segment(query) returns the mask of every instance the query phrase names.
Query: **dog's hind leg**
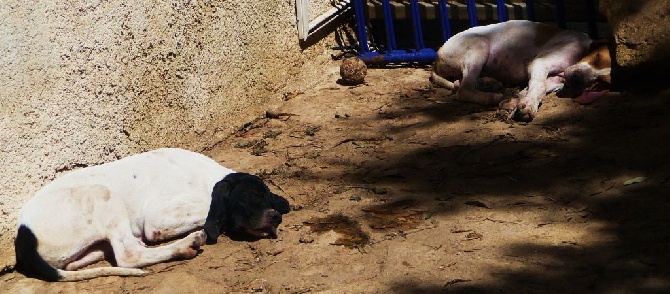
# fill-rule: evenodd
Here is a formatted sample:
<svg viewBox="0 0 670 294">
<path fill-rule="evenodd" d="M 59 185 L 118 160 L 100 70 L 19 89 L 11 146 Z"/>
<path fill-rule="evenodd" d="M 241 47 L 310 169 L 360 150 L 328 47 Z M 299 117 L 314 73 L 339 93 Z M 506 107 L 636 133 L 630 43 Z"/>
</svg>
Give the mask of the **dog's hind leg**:
<svg viewBox="0 0 670 294">
<path fill-rule="evenodd" d="M 111 246 L 115 261 L 119 267 L 132 268 L 137 268 L 177 258 L 191 258 L 195 256 L 199 247 L 205 243 L 205 235 L 203 231 L 193 232 L 184 238 L 163 246 L 147 247 L 142 241 L 140 236 L 134 236 L 131 226 L 131 220 L 123 200 L 119 197 L 110 197 L 109 191 L 103 187 L 93 187 L 88 190 L 88 194 L 99 194 L 100 201 L 91 202 L 92 213 L 87 216 L 90 222 L 89 227 L 95 228 L 96 234 L 100 235 L 99 240 L 107 240 Z M 83 250 L 83 260 L 70 267 L 74 268 L 100 258 L 101 253 L 94 253 L 90 256 Z"/>
<path fill-rule="evenodd" d="M 69 270 L 57 270 L 61 281 L 75 281 L 88 279 L 105 276 L 140 276 L 146 273 L 138 268 L 178 258 L 191 258 L 196 256 L 198 247 L 205 243 L 206 237 L 204 231 L 193 232 L 186 237 L 167 245 L 148 248 L 136 237 L 132 235 L 129 225 L 125 230 L 117 230 L 113 233 L 109 237 L 117 267 L 98 267 L 73 271 Z M 81 266 L 92 261 L 96 261 L 102 256 L 101 251 L 94 251 L 80 259 L 71 265 L 68 265 L 68 269 L 78 266 Z"/>
<path fill-rule="evenodd" d="M 110 242 L 112 246 L 117 265 L 121 267 L 138 268 L 174 259 L 187 259 L 195 257 L 198 251 L 199 247 L 205 244 L 206 236 L 203 230 L 194 232 L 181 239 L 169 244 L 153 247 L 148 247 L 140 240 L 132 235 L 129 229 L 124 232 L 114 233 L 110 238 Z"/>
<path fill-rule="evenodd" d="M 482 105 L 496 105 L 502 100 L 503 95 L 499 93 L 482 92 L 478 88 L 478 79 L 487 61 L 487 58 L 489 54 L 489 44 L 487 38 L 471 38 L 468 49 L 464 54 L 463 57 L 462 73 L 463 77 L 457 93 L 457 99 Z"/>
<path fill-rule="evenodd" d="M 111 207 L 116 211 L 111 211 L 101 216 L 100 223 L 107 224 L 106 236 L 111 245 L 117 265 L 121 267 L 137 268 L 158 263 L 177 258 L 194 258 L 200 246 L 205 244 L 206 237 L 204 231 L 193 232 L 185 237 L 169 244 L 153 247 L 148 247 L 142 242 L 141 237 L 133 235 L 129 218 L 124 206 L 112 205 Z M 109 201 L 117 201 L 122 205 L 121 200 L 113 198 Z"/>
<path fill-rule="evenodd" d="M 84 253 L 75 260 L 71 262 L 66 265 L 65 270 L 72 271 L 79 269 L 103 260 L 112 253 L 111 248 L 107 242 L 97 242 L 86 250 Z"/>
</svg>

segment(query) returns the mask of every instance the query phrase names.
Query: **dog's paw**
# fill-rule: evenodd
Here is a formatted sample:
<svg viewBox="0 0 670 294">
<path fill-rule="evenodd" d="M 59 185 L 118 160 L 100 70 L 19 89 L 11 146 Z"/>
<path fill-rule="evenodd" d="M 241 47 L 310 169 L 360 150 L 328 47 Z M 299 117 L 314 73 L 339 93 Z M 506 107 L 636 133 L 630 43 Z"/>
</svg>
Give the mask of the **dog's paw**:
<svg viewBox="0 0 670 294">
<path fill-rule="evenodd" d="M 534 104 L 529 103 L 525 101 L 521 100 L 518 105 L 517 111 L 514 117 L 515 120 L 523 122 L 529 122 L 533 120 L 536 116 L 538 112 L 538 106 Z"/>
<path fill-rule="evenodd" d="M 184 250 L 181 254 L 181 257 L 185 259 L 191 259 L 198 255 L 198 249 L 192 248 L 193 247 L 189 247 L 185 249 Z"/>
<path fill-rule="evenodd" d="M 517 111 L 519 102 L 519 99 L 515 98 L 512 98 L 501 101 L 498 105 L 498 109 L 495 116 L 504 121 L 510 121 L 514 116 Z"/>
<path fill-rule="evenodd" d="M 198 248 L 206 243 L 206 235 L 203 229 L 199 231 L 191 233 L 193 239 L 191 246 L 191 247 Z"/>
<path fill-rule="evenodd" d="M 206 239 L 206 235 L 203 230 L 190 233 L 183 241 L 186 241 L 185 245 L 187 245 L 181 249 L 180 248 L 178 255 L 183 258 L 188 259 L 195 257 L 198 253 L 201 246 L 205 244 Z"/>
</svg>

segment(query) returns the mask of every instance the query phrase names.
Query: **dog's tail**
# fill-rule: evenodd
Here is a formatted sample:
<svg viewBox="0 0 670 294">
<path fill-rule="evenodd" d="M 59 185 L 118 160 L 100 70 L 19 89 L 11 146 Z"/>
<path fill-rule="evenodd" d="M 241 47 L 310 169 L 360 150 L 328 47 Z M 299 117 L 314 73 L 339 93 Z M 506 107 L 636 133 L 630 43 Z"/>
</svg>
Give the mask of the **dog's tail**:
<svg viewBox="0 0 670 294">
<path fill-rule="evenodd" d="M 54 268 L 43 259 L 37 251 L 38 242 L 33 232 L 26 225 L 20 225 L 15 241 L 16 264 L 15 269 L 19 272 L 27 276 L 40 279 L 47 281 L 74 281 L 83 280 L 106 276 L 141 276 L 147 274 L 143 270 L 131 268 L 109 267 L 104 267 L 88 269 L 76 271 L 67 271 Z"/>
<path fill-rule="evenodd" d="M 454 84 L 454 83 L 442 77 L 434 70 L 431 74 L 429 81 L 434 85 L 448 89 L 453 90 L 458 87 Z"/>
<path fill-rule="evenodd" d="M 90 279 L 99 277 L 112 276 L 143 276 L 147 274 L 146 272 L 140 269 L 133 268 L 111 267 L 97 267 L 99 268 L 83 269 L 84 270 L 70 271 L 62 270 L 58 269 L 59 278 L 58 281 L 78 281 Z"/>
</svg>

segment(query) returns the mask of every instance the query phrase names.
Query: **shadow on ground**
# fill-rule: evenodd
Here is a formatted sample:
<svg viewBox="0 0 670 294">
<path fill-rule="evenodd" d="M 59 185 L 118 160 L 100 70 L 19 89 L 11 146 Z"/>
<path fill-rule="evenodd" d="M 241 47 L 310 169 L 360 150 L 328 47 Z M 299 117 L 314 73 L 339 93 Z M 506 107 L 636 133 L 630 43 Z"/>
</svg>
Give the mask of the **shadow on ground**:
<svg viewBox="0 0 670 294">
<path fill-rule="evenodd" d="M 480 143 L 426 142 L 410 153 L 387 157 L 373 167 L 349 174 L 347 179 L 360 183 L 388 184 L 398 180 L 421 201 L 435 206 L 437 195 L 453 195 L 458 203 L 477 195 L 490 195 L 500 198 L 524 195 L 543 195 L 550 198 L 554 206 L 572 207 L 582 211 L 582 220 L 603 223 L 599 234 L 610 237 L 596 245 L 584 246 L 577 241 L 571 246 L 541 246 L 529 244 L 512 244 L 505 247 L 506 255 L 522 260 L 540 259 L 527 270 L 489 269 L 495 281 L 483 284 L 476 281 L 448 280 L 441 285 L 428 286 L 408 280 L 397 282 L 392 288 L 399 293 L 434 293 L 443 291 L 461 293 L 496 292 L 577 292 L 586 290 L 601 292 L 670 292 L 670 213 L 670 162 L 666 140 L 670 135 L 670 97 L 667 93 L 648 97 L 632 95 L 611 97 L 590 109 L 587 115 L 566 114 L 535 122 L 542 125 L 532 130 L 546 133 L 531 138 L 518 136 L 515 131 L 528 126 L 517 125 L 504 135 Z M 419 132 L 422 127 L 440 123 L 447 129 L 449 124 L 466 118 L 483 119 L 467 107 L 463 108 L 453 105 L 438 104 L 431 108 L 406 109 L 395 113 L 390 117 L 412 116 L 414 111 L 433 116 L 432 120 L 413 126 L 386 130 L 390 133 Z M 440 213 L 449 214 L 465 205 L 446 206 Z M 492 209 L 505 209 L 499 205 L 507 200 L 490 200 Z"/>
<path fill-rule="evenodd" d="M 599 229 L 582 243 L 579 239 L 557 246 L 518 243 L 504 245 L 505 256 L 529 265 L 526 269 L 489 268 L 491 282 L 481 283 L 475 280 L 453 279 L 430 285 L 412 280 L 400 280 L 390 287 L 396 293 L 434 293 L 443 291 L 460 293 L 495 292 L 576 292 L 584 290 L 602 292 L 670 292 L 670 233 L 670 193 L 670 162 L 666 140 L 670 135 L 670 96 L 667 92 L 649 96 L 616 94 L 591 106 L 570 105 L 568 111 L 562 106 L 567 104 L 555 97 L 544 104 L 539 118 L 529 124 L 512 123 L 503 127 L 493 118 L 491 110 L 472 105 L 434 100 L 435 95 L 426 89 L 414 88 L 396 92 L 392 103 L 375 108 L 375 117 L 352 117 L 344 122 L 336 121 L 331 127 L 344 133 L 337 144 L 322 143 L 319 160 L 323 166 L 340 166 L 341 170 L 326 168 L 302 171 L 298 178 L 311 183 L 327 181 L 341 183 L 326 187 L 324 192 L 332 192 L 339 187 L 386 187 L 391 193 L 381 196 L 383 202 L 409 198 L 435 215 L 448 215 L 475 206 L 494 210 L 521 211 L 534 204 L 529 198 L 541 196 L 548 210 L 565 211 L 562 217 L 541 222 L 538 226 L 560 223 L 596 222 Z"/>
</svg>

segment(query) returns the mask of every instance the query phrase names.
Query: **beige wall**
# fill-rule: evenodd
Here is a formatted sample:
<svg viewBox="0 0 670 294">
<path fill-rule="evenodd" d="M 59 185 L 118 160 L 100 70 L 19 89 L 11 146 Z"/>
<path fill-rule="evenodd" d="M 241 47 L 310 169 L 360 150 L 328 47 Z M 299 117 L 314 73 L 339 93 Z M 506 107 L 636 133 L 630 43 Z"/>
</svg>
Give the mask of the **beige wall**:
<svg viewBox="0 0 670 294">
<path fill-rule="evenodd" d="M 310 87 L 327 71 L 336 71 L 336 65 L 330 59 L 330 37 L 305 50 L 300 50 L 295 23 L 294 0 L 226 1 L 129 1 L 125 0 L 71 1 L 23 1 L 5 0 L 0 3 L 0 161 L 3 171 L 0 194 L 0 246 L 11 240 L 19 208 L 39 187 L 59 173 L 68 169 L 110 161 L 140 151 L 166 146 L 179 146 L 198 151 L 210 146 L 237 126 L 261 114 L 265 103 L 280 99 L 283 93 Z M 328 0 L 311 4 L 312 13 L 328 10 Z"/>
</svg>

